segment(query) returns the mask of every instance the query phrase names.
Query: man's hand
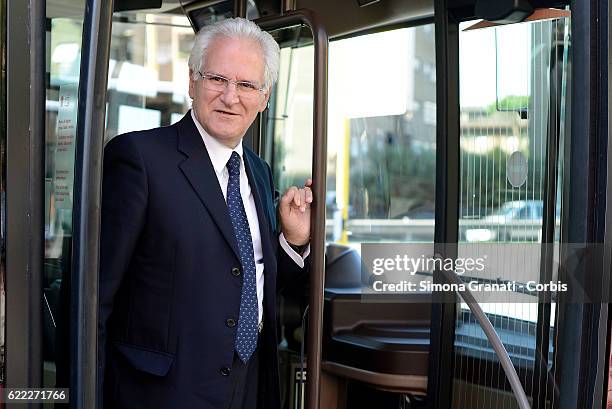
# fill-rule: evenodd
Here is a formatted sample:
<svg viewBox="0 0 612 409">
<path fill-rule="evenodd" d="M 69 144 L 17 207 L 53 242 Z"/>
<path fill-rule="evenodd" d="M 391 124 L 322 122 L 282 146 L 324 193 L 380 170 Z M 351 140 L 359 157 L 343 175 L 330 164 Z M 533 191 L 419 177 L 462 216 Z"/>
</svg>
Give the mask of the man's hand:
<svg viewBox="0 0 612 409">
<path fill-rule="evenodd" d="M 313 200 L 313 196 L 311 188 L 312 184 L 312 179 L 307 179 L 302 189 L 295 186 L 290 187 L 282 197 L 279 205 L 279 209 L 282 231 L 287 242 L 294 245 L 303 245 L 309 242 L 310 238 L 310 206 Z"/>
</svg>

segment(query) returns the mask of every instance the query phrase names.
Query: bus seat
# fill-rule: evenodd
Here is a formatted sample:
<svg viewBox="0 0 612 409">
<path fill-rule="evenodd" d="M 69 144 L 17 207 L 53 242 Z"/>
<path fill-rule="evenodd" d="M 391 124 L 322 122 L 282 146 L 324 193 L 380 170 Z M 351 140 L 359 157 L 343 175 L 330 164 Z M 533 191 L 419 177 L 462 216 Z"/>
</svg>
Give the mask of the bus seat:
<svg viewBox="0 0 612 409">
<path fill-rule="evenodd" d="M 322 369 L 330 375 L 349 380 L 363 382 L 381 390 L 418 395 L 426 395 L 431 313 L 431 294 L 368 294 L 366 298 L 361 290 L 365 284 L 361 277 L 361 258 L 356 250 L 346 246 L 332 244 L 327 246 L 324 307 L 323 356 Z"/>
<path fill-rule="evenodd" d="M 359 287 L 361 284 L 361 259 L 359 254 L 354 248 L 334 243 L 326 245 L 325 272 L 325 288 L 348 288 Z"/>
</svg>

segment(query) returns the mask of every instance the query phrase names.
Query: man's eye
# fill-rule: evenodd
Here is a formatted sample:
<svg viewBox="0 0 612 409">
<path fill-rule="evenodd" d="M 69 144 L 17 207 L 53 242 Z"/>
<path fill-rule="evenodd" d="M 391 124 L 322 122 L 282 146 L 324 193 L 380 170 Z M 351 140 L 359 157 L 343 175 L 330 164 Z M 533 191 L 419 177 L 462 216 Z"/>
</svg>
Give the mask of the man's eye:
<svg viewBox="0 0 612 409">
<path fill-rule="evenodd" d="M 223 84 L 227 83 L 227 80 L 225 78 L 217 76 L 210 76 L 209 79 L 211 82 L 219 84 Z"/>
<path fill-rule="evenodd" d="M 253 91 L 258 90 L 258 87 L 251 83 L 247 82 L 238 82 L 237 84 L 239 88 L 240 88 L 247 91 Z"/>
</svg>

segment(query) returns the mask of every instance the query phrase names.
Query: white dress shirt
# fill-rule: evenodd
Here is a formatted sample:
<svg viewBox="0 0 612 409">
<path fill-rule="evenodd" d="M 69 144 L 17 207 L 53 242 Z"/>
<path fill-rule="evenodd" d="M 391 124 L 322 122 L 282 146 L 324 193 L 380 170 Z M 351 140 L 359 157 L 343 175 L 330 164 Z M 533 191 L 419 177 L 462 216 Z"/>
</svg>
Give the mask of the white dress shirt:
<svg viewBox="0 0 612 409">
<path fill-rule="evenodd" d="M 263 311 L 264 269 L 262 245 L 258 218 L 254 198 L 249 184 L 244 165 L 242 140 L 233 150 L 222 144 L 206 132 L 196 118 L 193 110 L 191 110 L 191 116 L 202 138 L 207 150 L 214 169 L 225 200 L 227 201 L 227 189 L 229 178 L 229 173 L 226 166 L 233 151 L 237 152 L 241 158 L 240 173 L 240 191 L 248 222 L 252 239 L 256 270 L 256 275 L 259 321 L 261 324 L 263 317 Z M 279 236 L 279 242 L 281 246 L 285 251 L 300 268 L 304 267 L 304 260 L 308 255 L 310 251 L 309 245 L 303 255 L 301 256 L 291 248 L 284 237 L 283 232 Z"/>
</svg>

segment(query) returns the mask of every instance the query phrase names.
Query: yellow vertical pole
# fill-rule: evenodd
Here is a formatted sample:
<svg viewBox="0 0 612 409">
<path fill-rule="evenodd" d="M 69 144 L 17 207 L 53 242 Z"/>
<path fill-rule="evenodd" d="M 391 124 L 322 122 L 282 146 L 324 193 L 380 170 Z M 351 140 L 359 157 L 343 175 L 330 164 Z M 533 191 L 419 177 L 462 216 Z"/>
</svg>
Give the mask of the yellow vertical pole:
<svg viewBox="0 0 612 409">
<path fill-rule="evenodd" d="M 338 151 L 338 158 L 336 166 L 336 200 L 341 209 L 342 231 L 339 242 L 341 244 L 348 244 L 348 238 L 347 229 L 346 227 L 348 218 L 350 171 L 350 119 L 345 117 L 344 124 L 344 136 L 342 145 Z"/>
</svg>

